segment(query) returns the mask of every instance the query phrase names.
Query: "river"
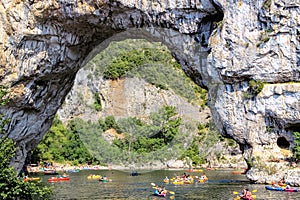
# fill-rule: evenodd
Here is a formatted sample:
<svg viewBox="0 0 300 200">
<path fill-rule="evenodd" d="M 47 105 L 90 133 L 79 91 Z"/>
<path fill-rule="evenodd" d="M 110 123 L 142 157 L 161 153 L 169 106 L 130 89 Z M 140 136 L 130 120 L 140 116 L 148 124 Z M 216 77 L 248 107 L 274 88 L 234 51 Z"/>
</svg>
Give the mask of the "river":
<svg viewBox="0 0 300 200">
<path fill-rule="evenodd" d="M 300 192 L 293 193 L 270 191 L 265 190 L 265 185 L 251 184 L 246 180 L 244 175 L 239 175 L 233 174 L 228 170 L 216 170 L 204 171 L 210 180 L 205 183 L 198 183 L 183 185 L 164 184 L 163 180 L 165 176 L 172 177 L 182 174 L 187 171 L 162 170 L 154 171 L 138 171 L 142 174 L 138 176 L 131 176 L 131 172 L 111 170 L 84 170 L 77 173 L 69 173 L 70 181 L 65 182 L 49 183 L 46 180 L 52 176 L 41 175 L 42 181 L 48 185 L 54 187 L 54 199 L 69 200 L 82 199 L 97 200 L 108 199 L 117 200 L 126 199 L 130 200 L 143 199 L 177 199 L 179 200 L 184 199 L 227 200 L 232 200 L 237 196 L 233 194 L 233 190 L 240 192 L 244 185 L 251 190 L 257 190 L 256 195 L 258 200 L 268 199 L 285 200 L 300 200 Z M 165 185 L 168 190 L 175 192 L 175 195 L 168 194 L 166 198 L 152 196 L 154 189 L 152 188 L 151 183 L 158 185 Z M 98 174 L 103 176 L 105 175 L 113 181 L 105 183 L 96 180 L 90 180 L 86 177 L 91 174 Z M 189 175 L 196 176 L 200 176 L 202 172 L 193 172 Z"/>
</svg>

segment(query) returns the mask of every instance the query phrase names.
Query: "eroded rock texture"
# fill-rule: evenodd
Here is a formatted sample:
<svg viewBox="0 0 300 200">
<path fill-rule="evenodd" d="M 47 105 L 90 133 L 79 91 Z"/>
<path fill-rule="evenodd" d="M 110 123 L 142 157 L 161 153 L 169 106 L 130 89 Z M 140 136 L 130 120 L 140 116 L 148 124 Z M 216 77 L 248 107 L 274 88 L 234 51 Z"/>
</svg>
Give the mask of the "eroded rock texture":
<svg viewBox="0 0 300 200">
<path fill-rule="evenodd" d="M 19 171 L 27 152 L 37 144 L 48 129 L 55 114 L 72 86 L 76 73 L 86 62 L 107 45 L 108 39 L 118 33 L 124 32 L 124 38 L 147 38 L 151 41 L 161 41 L 167 45 L 182 65 L 184 71 L 200 85 L 209 89 L 210 105 L 214 119 L 221 133 L 238 141 L 244 151 L 245 157 L 249 164 L 257 162 L 257 157 L 267 160 L 275 152 L 282 153 L 281 148 L 290 149 L 293 144 L 292 131 L 299 131 L 299 91 L 300 85 L 296 83 L 299 79 L 299 4 L 286 0 L 259 0 L 255 1 L 243 0 L 179 0 L 159 0 L 151 1 L 139 0 L 107 1 L 103 0 L 85 1 L 72 0 L 42 1 L 2 0 L 0 5 L 1 15 L 0 32 L 1 64 L 1 83 L 11 86 L 12 103 L 1 110 L 12 120 L 7 128 L 13 138 L 18 142 L 19 150 L 14 164 Z M 249 86 L 249 80 L 258 80 L 265 83 L 262 91 L 254 94 Z M 248 174 L 248 178 L 260 182 L 254 172 Z M 213 31 L 213 22 L 218 22 L 218 27 Z"/>
</svg>

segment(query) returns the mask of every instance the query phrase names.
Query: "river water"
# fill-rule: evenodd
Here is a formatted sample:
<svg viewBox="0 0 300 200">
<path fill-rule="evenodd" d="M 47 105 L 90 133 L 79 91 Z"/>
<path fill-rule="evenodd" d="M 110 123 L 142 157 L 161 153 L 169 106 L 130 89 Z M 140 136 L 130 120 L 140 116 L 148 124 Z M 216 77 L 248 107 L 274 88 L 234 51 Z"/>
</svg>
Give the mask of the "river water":
<svg viewBox="0 0 300 200">
<path fill-rule="evenodd" d="M 205 183 L 198 183 L 183 185 L 176 185 L 163 183 L 164 176 L 172 177 L 183 174 L 185 171 L 162 170 L 154 171 L 139 171 L 140 175 L 138 176 L 130 176 L 131 172 L 111 170 L 84 170 L 77 173 L 69 173 L 70 181 L 65 182 L 49 183 L 46 180 L 52 176 L 41 176 L 43 182 L 54 188 L 54 199 L 69 200 L 85 199 L 94 200 L 110 199 L 115 200 L 127 199 L 131 200 L 144 199 L 175 199 L 179 200 L 184 199 L 194 200 L 194 199 L 217 200 L 232 200 L 237 196 L 233 194 L 233 190 L 240 192 L 243 186 L 247 187 L 251 190 L 257 189 L 256 195 L 258 200 L 268 199 L 285 200 L 300 200 L 300 192 L 293 193 L 270 191 L 265 190 L 265 185 L 251 184 L 246 180 L 244 175 L 239 175 L 233 174 L 228 170 L 204 170 L 209 179 L 209 181 Z M 152 196 L 154 189 L 152 188 L 151 183 L 155 183 L 157 185 L 165 185 L 167 190 L 175 192 L 175 195 L 168 194 L 166 198 Z M 105 183 L 94 180 L 86 179 L 91 174 L 105 175 L 113 181 Z M 197 172 L 193 172 L 189 175 L 199 176 L 203 173 Z"/>
</svg>

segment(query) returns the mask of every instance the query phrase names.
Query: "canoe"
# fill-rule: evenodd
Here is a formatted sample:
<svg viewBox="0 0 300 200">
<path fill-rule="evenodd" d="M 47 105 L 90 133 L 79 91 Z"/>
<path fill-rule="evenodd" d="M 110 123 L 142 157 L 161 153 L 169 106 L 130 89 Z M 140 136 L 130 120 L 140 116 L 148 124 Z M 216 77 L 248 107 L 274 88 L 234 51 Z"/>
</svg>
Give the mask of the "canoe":
<svg viewBox="0 0 300 200">
<path fill-rule="evenodd" d="M 26 182 L 31 182 L 38 181 L 41 179 L 38 177 L 26 177 L 28 178 L 24 178 L 25 183 Z"/>
<path fill-rule="evenodd" d="M 157 191 L 159 190 L 155 190 L 153 195 L 161 197 L 166 197 L 166 193 L 161 194 Z"/>
<path fill-rule="evenodd" d="M 103 177 L 100 175 L 90 175 L 86 178 L 91 179 L 99 179 Z"/>
<path fill-rule="evenodd" d="M 280 191 L 284 191 L 284 189 L 280 187 L 266 186 L 265 185 L 266 190 Z"/>
<path fill-rule="evenodd" d="M 48 182 L 57 182 L 64 181 L 68 181 L 71 179 L 68 177 L 52 177 L 48 179 Z"/>
</svg>

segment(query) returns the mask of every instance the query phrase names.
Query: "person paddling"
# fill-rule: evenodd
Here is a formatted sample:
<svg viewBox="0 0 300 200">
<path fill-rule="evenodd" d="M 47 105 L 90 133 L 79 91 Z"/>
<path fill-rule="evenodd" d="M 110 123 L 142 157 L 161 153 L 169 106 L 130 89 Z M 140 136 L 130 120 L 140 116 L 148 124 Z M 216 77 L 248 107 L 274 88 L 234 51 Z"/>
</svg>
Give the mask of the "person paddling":
<svg viewBox="0 0 300 200">
<path fill-rule="evenodd" d="M 240 195 L 241 199 L 246 200 L 252 200 L 252 195 L 248 188 L 244 188 L 243 191 L 244 192 Z"/>
</svg>

